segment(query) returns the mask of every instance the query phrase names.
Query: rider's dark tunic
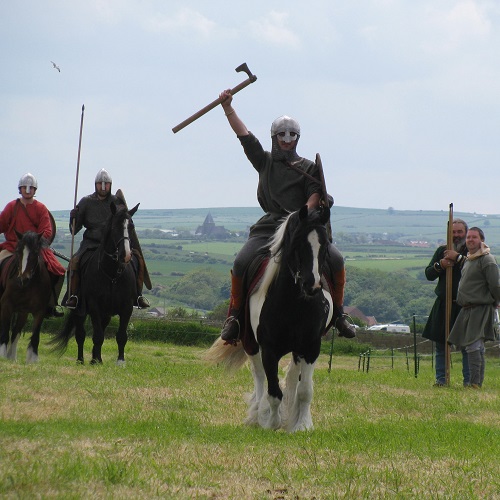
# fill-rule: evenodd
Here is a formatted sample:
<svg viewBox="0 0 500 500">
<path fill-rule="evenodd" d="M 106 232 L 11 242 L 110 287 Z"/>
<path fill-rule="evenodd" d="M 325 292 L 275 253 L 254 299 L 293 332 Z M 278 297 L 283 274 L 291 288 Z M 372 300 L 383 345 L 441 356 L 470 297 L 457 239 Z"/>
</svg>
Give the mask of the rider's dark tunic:
<svg viewBox="0 0 500 500">
<path fill-rule="evenodd" d="M 82 198 L 77 205 L 78 209 L 75 224 L 75 235 L 84 227 L 86 228 L 84 232 L 82 241 L 76 255 L 81 256 L 87 249 L 95 249 L 99 246 L 106 223 L 111 214 L 111 204 L 113 201 L 116 205 L 123 204 L 123 201 L 111 193 L 104 200 L 100 200 L 95 193 Z M 70 220 L 70 231 L 72 231 L 72 220 Z"/>
<path fill-rule="evenodd" d="M 257 252 L 269 243 L 269 239 L 274 233 L 284 217 L 297 210 L 306 204 L 310 196 L 321 191 L 320 185 L 288 166 L 286 162 L 274 160 L 269 152 L 265 151 L 258 140 L 252 133 L 248 135 L 239 137 L 247 157 L 259 174 L 257 197 L 260 205 L 266 213 L 251 227 L 249 238 L 236 257 L 233 267 L 233 275 L 242 276 Z M 343 259 L 339 251 L 331 244 L 327 259 L 332 270 L 343 269 Z M 317 179 L 319 174 L 315 163 L 306 159 L 300 159 L 295 165 Z"/>
</svg>

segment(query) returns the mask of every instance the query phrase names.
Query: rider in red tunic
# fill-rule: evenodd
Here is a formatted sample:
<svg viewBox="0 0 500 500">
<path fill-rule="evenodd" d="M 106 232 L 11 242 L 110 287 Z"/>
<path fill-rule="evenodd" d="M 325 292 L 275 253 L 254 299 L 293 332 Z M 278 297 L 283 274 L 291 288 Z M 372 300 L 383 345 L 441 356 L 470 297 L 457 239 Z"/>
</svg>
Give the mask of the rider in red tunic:
<svg viewBox="0 0 500 500">
<path fill-rule="evenodd" d="M 21 177 L 18 185 L 20 197 L 8 203 L 0 215 L 0 233 L 4 234 L 6 241 L 0 244 L 0 263 L 12 254 L 16 247 L 18 240 L 16 232 L 21 233 L 32 231 L 42 235 L 49 242 L 52 238 L 52 225 L 48 209 L 44 204 L 34 199 L 37 189 L 37 182 L 33 174 L 27 173 Z M 60 292 L 64 281 L 65 269 L 59 262 L 50 248 L 43 248 L 41 252 L 52 280 L 53 292 L 49 305 L 48 315 L 57 316 L 65 315 L 56 309 Z"/>
</svg>

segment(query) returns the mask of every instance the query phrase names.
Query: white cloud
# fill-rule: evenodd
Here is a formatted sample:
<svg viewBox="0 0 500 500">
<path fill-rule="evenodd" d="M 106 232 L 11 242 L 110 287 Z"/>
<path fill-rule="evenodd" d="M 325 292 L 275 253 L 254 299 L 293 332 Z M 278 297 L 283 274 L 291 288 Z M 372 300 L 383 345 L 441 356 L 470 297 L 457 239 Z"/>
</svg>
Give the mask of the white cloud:
<svg viewBox="0 0 500 500">
<path fill-rule="evenodd" d="M 429 44 L 424 44 L 428 49 L 446 52 L 454 50 L 461 47 L 466 43 L 477 41 L 482 41 L 487 38 L 491 31 L 491 23 L 487 16 L 486 9 L 481 6 L 478 2 L 471 0 L 467 0 L 457 3 L 447 10 L 439 9 L 435 7 L 428 8 L 428 21 L 434 35 L 431 39 Z"/>
<path fill-rule="evenodd" d="M 151 31 L 171 33 L 178 32 L 184 32 L 190 34 L 195 33 L 204 37 L 208 37 L 213 34 L 216 28 L 216 23 L 209 19 L 199 12 L 189 8 L 182 8 L 172 16 L 156 15 L 148 20 L 147 25 Z"/>
<path fill-rule="evenodd" d="M 300 47 L 301 43 L 300 39 L 295 32 L 286 25 L 289 17 L 288 13 L 274 11 L 270 11 L 266 17 L 259 20 L 250 22 L 251 29 L 255 37 L 260 40 L 264 40 L 273 44 L 287 47 L 292 50 Z"/>
</svg>

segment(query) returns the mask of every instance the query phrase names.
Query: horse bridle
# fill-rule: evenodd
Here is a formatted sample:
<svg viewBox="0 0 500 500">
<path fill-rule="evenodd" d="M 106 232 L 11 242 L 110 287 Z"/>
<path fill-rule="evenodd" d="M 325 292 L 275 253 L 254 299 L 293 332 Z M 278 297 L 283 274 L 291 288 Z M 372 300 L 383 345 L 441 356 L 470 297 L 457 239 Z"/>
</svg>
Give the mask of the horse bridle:
<svg viewBox="0 0 500 500">
<path fill-rule="evenodd" d="M 103 250 L 103 254 L 108 257 L 114 262 L 118 263 L 119 259 L 119 249 L 120 243 L 127 240 L 128 240 L 130 244 L 130 237 L 126 236 L 122 236 L 116 243 L 113 239 L 113 243 L 115 246 L 115 251 L 112 253 Z M 108 274 L 101 265 L 101 258 L 98 261 L 98 268 L 110 281 L 114 283 L 120 278 L 122 273 L 126 266 L 126 264 L 122 266 L 118 266 L 116 272 L 117 276 L 113 277 Z M 128 220 L 127 225 L 130 223 L 130 219 L 126 219 Z"/>
</svg>

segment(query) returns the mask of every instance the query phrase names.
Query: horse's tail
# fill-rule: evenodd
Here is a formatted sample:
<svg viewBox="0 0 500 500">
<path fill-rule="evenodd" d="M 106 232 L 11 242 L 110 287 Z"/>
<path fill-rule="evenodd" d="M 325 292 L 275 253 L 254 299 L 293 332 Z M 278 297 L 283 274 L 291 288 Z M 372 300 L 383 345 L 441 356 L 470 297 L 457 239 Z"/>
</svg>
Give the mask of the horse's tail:
<svg viewBox="0 0 500 500">
<path fill-rule="evenodd" d="M 203 355 L 203 359 L 212 364 L 219 364 L 229 371 L 236 371 L 244 365 L 247 359 L 246 353 L 245 353 L 242 342 L 238 342 L 236 346 L 235 345 L 227 344 L 224 340 L 219 337 Z"/>
<path fill-rule="evenodd" d="M 69 340 L 73 331 L 75 327 L 75 316 L 72 312 L 66 316 L 63 328 L 60 332 L 53 334 L 52 338 L 48 343 L 49 346 L 52 346 L 51 352 L 55 352 L 61 355 L 66 351 Z"/>
</svg>

